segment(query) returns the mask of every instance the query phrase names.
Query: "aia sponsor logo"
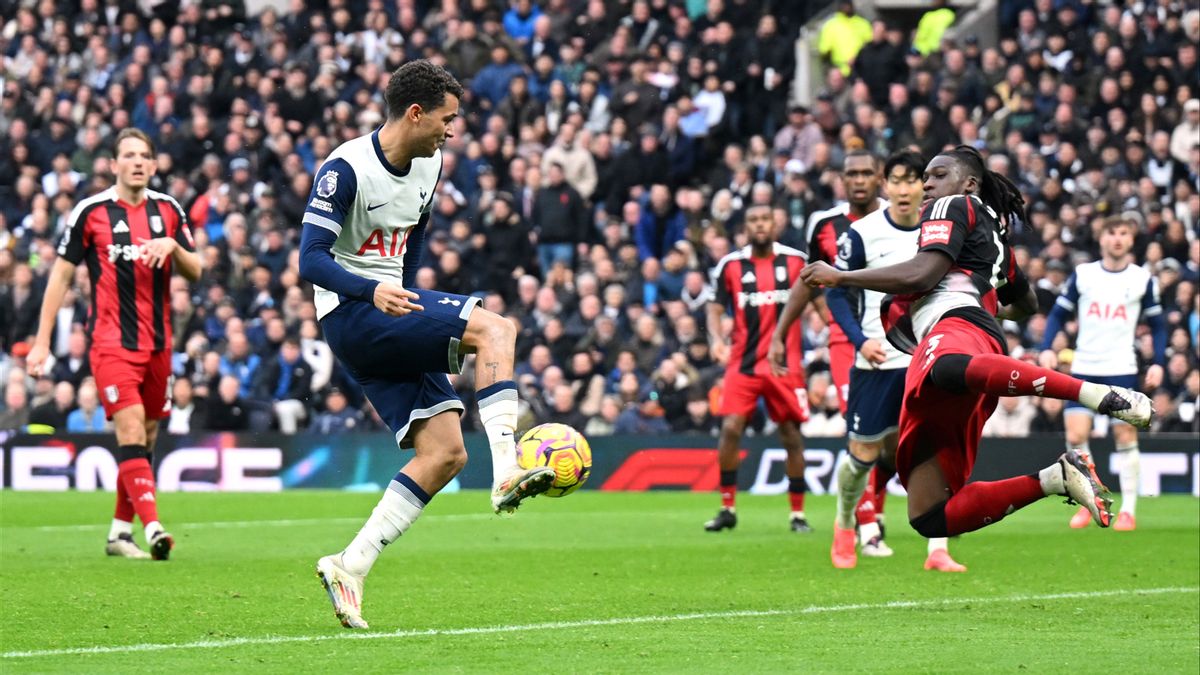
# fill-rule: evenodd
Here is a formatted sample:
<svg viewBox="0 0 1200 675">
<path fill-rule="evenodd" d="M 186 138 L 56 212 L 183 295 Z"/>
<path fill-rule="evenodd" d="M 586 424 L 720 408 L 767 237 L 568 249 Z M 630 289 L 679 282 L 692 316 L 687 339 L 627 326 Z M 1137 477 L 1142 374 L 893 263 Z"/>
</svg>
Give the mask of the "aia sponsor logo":
<svg viewBox="0 0 1200 675">
<path fill-rule="evenodd" d="M 1102 320 L 1115 320 L 1128 321 L 1128 314 L 1125 305 L 1121 304 L 1114 305 L 1105 303 L 1092 302 L 1088 307 L 1085 316 L 1089 318 L 1094 318 Z"/>
</svg>

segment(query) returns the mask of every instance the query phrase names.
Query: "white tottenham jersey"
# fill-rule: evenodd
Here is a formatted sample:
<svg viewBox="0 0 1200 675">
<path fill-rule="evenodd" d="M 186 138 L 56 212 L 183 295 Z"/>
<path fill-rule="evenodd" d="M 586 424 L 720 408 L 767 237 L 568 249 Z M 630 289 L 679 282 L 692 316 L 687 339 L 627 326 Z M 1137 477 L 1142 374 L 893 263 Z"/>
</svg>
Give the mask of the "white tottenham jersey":
<svg viewBox="0 0 1200 675">
<path fill-rule="evenodd" d="M 403 284 L 405 265 L 416 266 L 419 249 L 409 251 L 408 240 L 421 218 L 431 210 L 442 164 L 441 151 L 428 158 L 414 158 L 406 172 L 388 163 L 380 146 L 377 131 L 349 141 L 334 150 L 317 172 L 311 197 L 303 217 L 303 223 L 317 225 L 333 232 L 338 236 L 331 249 L 334 260 L 347 271 L 364 278 Z M 322 318 L 340 303 L 337 293 L 315 286 L 315 304 L 318 318 Z"/>
<path fill-rule="evenodd" d="M 851 224 L 848 230 L 839 238 L 837 268 L 845 270 L 871 269 L 888 266 L 911 259 L 917 251 L 920 228 L 917 224 L 907 230 L 895 223 L 888 217 L 886 208 L 881 208 Z M 875 366 L 860 353 L 856 355 L 855 367 L 862 369 L 896 369 L 907 368 L 911 359 L 909 355 L 897 349 L 887 340 L 880 316 L 880 306 L 886 294 L 876 291 L 863 289 L 857 308 L 858 318 L 864 337 L 880 341 L 887 356 L 886 362 Z"/>
<path fill-rule="evenodd" d="M 1136 374 L 1135 333 L 1140 317 L 1156 315 L 1162 313 L 1156 280 L 1142 267 L 1132 264 L 1117 272 L 1106 270 L 1100 260 L 1078 266 L 1068 280 L 1064 293 L 1055 301 L 1063 308 L 1076 314 L 1078 322 L 1078 332 L 1072 370 L 1075 374 L 1102 376 Z"/>
</svg>

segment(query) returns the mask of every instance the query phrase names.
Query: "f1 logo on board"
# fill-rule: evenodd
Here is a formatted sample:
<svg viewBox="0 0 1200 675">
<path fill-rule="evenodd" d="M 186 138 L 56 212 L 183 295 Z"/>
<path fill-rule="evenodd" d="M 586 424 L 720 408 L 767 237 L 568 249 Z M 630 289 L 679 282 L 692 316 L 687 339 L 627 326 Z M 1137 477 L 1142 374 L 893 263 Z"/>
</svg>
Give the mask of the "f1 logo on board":
<svg viewBox="0 0 1200 675">
<path fill-rule="evenodd" d="M 933 244 L 949 244 L 951 236 L 953 222 L 948 220 L 937 220 L 935 221 L 927 221 L 922 225 L 921 238 L 921 246 L 925 246 Z"/>
</svg>

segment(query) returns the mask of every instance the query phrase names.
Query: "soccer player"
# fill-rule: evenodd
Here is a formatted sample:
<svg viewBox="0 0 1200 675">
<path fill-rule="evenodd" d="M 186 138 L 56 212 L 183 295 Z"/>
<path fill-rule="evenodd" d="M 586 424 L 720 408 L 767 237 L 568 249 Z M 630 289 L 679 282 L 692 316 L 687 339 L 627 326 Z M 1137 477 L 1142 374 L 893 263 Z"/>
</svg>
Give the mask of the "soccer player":
<svg viewBox="0 0 1200 675">
<path fill-rule="evenodd" d="M 718 446 L 722 505 L 716 516 L 705 523 L 705 530 L 714 532 L 737 527 L 735 504 L 740 441 L 748 420 L 762 397 L 769 417 L 778 424 L 780 439 L 787 453 L 786 464 L 790 510 L 789 525 L 793 532 L 808 533 L 812 531 L 804 515 L 804 450 L 799 425 L 808 419 L 808 407 L 801 355 L 801 332 L 798 322 L 782 338 L 786 347 L 780 358 L 790 372 L 775 376 L 766 357 L 780 309 L 788 300 L 789 291 L 804 266 L 804 253 L 776 242 L 772 210 L 766 205 L 755 205 L 746 212 L 745 226 L 750 245 L 724 256 L 712 271 L 713 301 L 707 305 L 707 325 L 713 358 L 726 366 L 718 413 L 723 416 Z M 728 307 L 733 313 L 732 348 L 724 332 L 722 318 Z M 798 300 L 802 307 L 807 298 L 807 291 Z"/>
<path fill-rule="evenodd" d="M 114 162 L 115 186 L 81 201 L 69 215 L 45 289 L 36 339 L 27 361 L 31 375 L 40 377 L 48 357 L 55 319 L 67 289 L 72 285 L 76 266 L 86 260 L 93 289 L 88 331 L 91 367 L 107 417 L 114 422 L 117 444 L 118 475 L 115 510 L 106 545 L 107 555 L 141 559 L 167 560 L 175 542 L 159 521 L 151 460 L 160 419 L 169 415 L 171 403 L 166 392 L 171 373 L 172 324 L 168 281 L 175 268 L 191 282 L 200 279 L 201 266 L 183 209 L 172 197 L 146 188 L 157 168 L 152 140 L 139 129 L 123 129 L 116 137 Z M 136 546 L 131 532 L 134 514 L 141 520 L 149 553 Z"/>
<path fill-rule="evenodd" d="M 518 413 L 517 389 L 513 377 L 516 330 L 510 321 L 479 306 L 479 298 L 426 290 L 413 292 L 425 234 L 441 171 L 441 147 L 450 135 L 464 89 L 446 70 L 422 59 L 398 67 L 386 87 L 387 120 L 378 130 L 340 145 L 318 170 L 303 219 L 300 276 L 314 284 L 316 311 L 331 350 L 360 385 L 402 448 L 415 447 L 415 457 L 398 471 L 363 527 L 343 551 L 320 558 L 316 568 L 341 623 L 348 628 L 368 628 L 362 617 L 363 581 L 384 547 L 398 539 L 416 521 L 433 496 L 463 468 L 467 457 L 458 417 L 465 408 L 451 386 L 447 373 L 459 373 L 466 353 L 476 353 L 475 374 L 479 411 L 491 449 L 494 473 L 492 507 L 496 513 L 512 513 L 524 499 L 542 493 L 553 484 L 554 472 L 546 466 L 523 471 L 517 467 L 514 436 Z"/>
<path fill-rule="evenodd" d="M 980 529 L 1048 495 L 1063 495 L 1087 508 L 1093 520 L 1105 528 L 1111 523 L 1111 498 L 1096 474 L 1090 453 L 1082 449 L 1069 449 L 1055 463 L 1031 475 L 968 484 L 984 423 L 1002 396 L 1038 395 L 1079 401 L 1091 409 L 1146 428 L 1153 411 L 1147 396 L 1126 388 L 1087 382 L 1009 357 L 995 316 L 1000 304 L 1008 305 L 1002 315 L 1010 319 L 1036 312 L 1036 297 L 1016 265 L 1003 222 L 1022 216 L 1023 199 L 1008 179 L 985 168 L 982 156 L 973 147 L 961 145 L 932 159 L 923 174 L 927 203 L 921 212 L 919 250 L 911 260 L 879 268 L 843 272 L 820 262 L 806 266 L 800 274 L 807 284 L 831 287 L 846 286 L 902 295 L 885 300 L 881 313 L 890 342 L 915 356 L 907 371 L 896 460 L 898 472 L 908 491 L 908 510 L 911 527 L 927 538 L 951 536 Z"/>
<path fill-rule="evenodd" d="M 878 159 L 865 149 L 858 148 L 847 151 L 840 176 L 846 199 L 830 209 L 813 213 L 808 222 L 808 261 L 834 265 L 838 257 L 838 243 L 852 223 L 888 205 L 878 196 L 880 181 Z M 829 340 L 830 368 L 842 414 L 846 414 L 849 371 L 855 360 L 855 348 L 841 327 L 832 319 L 826 307 L 821 311 L 829 327 Z M 818 304 L 823 301 L 818 297 Z"/>
<path fill-rule="evenodd" d="M 863 494 L 872 468 L 884 458 L 891 465 L 898 441 L 899 423 L 905 376 L 911 357 L 888 343 L 879 315 L 883 294 L 869 289 L 853 299 L 845 288 L 831 288 L 825 301 L 834 319 L 859 353 L 851 373 L 846 417 L 849 424 L 849 456 L 838 471 L 838 497 L 831 558 L 836 568 L 854 568 L 857 563 L 854 532 L 857 509 L 863 556 L 884 558 L 892 554 L 875 519 L 871 501 Z M 838 243 L 837 267 L 841 270 L 873 269 L 909 259 L 916 250 L 924 164 L 919 154 L 905 150 L 890 157 L 884 165 L 884 188 L 889 205 L 853 222 Z M 930 539 L 926 569 L 961 572 L 967 569 L 950 558 L 945 537 Z M 778 337 L 799 315 L 790 301 L 775 331 Z M 772 340 L 772 363 L 780 352 L 780 340 Z M 864 505 L 856 508 L 861 496 Z M 895 472 L 886 471 L 888 479 Z"/>
<path fill-rule="evenodd" d="M 1078 266 L 1049 314 L 1039 360 L 1043 367 L 1057 368 L 1056 353 L 1049 348 L 1072 313 L 1078 315 L 1078 331 L 1071 374 L 1086 381 L 1136 388 L 1138 365 L 1134 349 L 1135 335 L 1139 317 L 1143 317 L 1153 333 L 1154 363 L 1146 370 L 1145 389 L 1152 390 L 1161 383 L 1167 338 L 1156 281 L 1145 269 L 1133 263 L 1132 248 L 1136 231 L 1130 222 L 1114 217 L 1104 221 L 1100 237 L 1101 260 Z M 1122 459 L 1119 473 L 1121 504 L 1114 529 L 1124 531 L 1135 530 L 1135 512 L 1140 476 L 1140 465 L 1137 429 L 1118 420 L 1113 423 L 1115 446 Z M 1069 401 L 1064 412 L 1067 447 L 1088 449 L 1088 439 L 1092 429 L 1092 410 Z M 1080 509 L 1070 521 L 1072 528 L 1086 527 L 1091 520 L 1085 509 Z"/>
</svg>

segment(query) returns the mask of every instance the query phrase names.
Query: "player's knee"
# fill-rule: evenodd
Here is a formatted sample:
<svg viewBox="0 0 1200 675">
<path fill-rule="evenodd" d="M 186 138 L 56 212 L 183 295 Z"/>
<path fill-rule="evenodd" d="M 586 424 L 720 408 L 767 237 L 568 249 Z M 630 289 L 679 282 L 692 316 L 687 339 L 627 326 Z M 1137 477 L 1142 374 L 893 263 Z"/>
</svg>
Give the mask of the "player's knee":
<svg viewBox="0 0 1200 675">
<path fill-rule="evenodd" d="M 972 357 L 966 354 L 947 354 L 938 358 L 930 369 L 929 376 L 934 384 L 945 391 L 952 393 L 963 393 L 967 391 L 966 380 L 965 376 L 967 367 Z"/>
<path fill-rule="evenodd" d="M 744 431 L 747 421 L 744 417 L 736 415 L 727 415 L 723 421 L 721 427 L 721 434 L 724 436 L 735 436 L 740 438 Z"/>
<path fill-rule="evenodd" d="M 466 464 L 468 456 L 464 446 L 451 447 L 446 449 L 437 456 L 441 464 L 441 468 L 444 474 L 449 477 L 453 477 L 462 471 Z"/>
<path fill-rule="evenodd" d="M 926 538 L 937 538 L 949 536 L 945 513 L 945 502 L 942 502 L 924 513 L 910 519 L 910 525 L 922 536 Z"/>
<path fill-rule="evenodd" d="M 471 321 L 478 320 L 479 325 L 478 338 L 481 344 L 475 346 L 495 346 L 515 344 L 517 336 L 517 329 L 513 322 L 504 317 L 488 311 L 477 308 L 472 314 Z"/>
</svg>

